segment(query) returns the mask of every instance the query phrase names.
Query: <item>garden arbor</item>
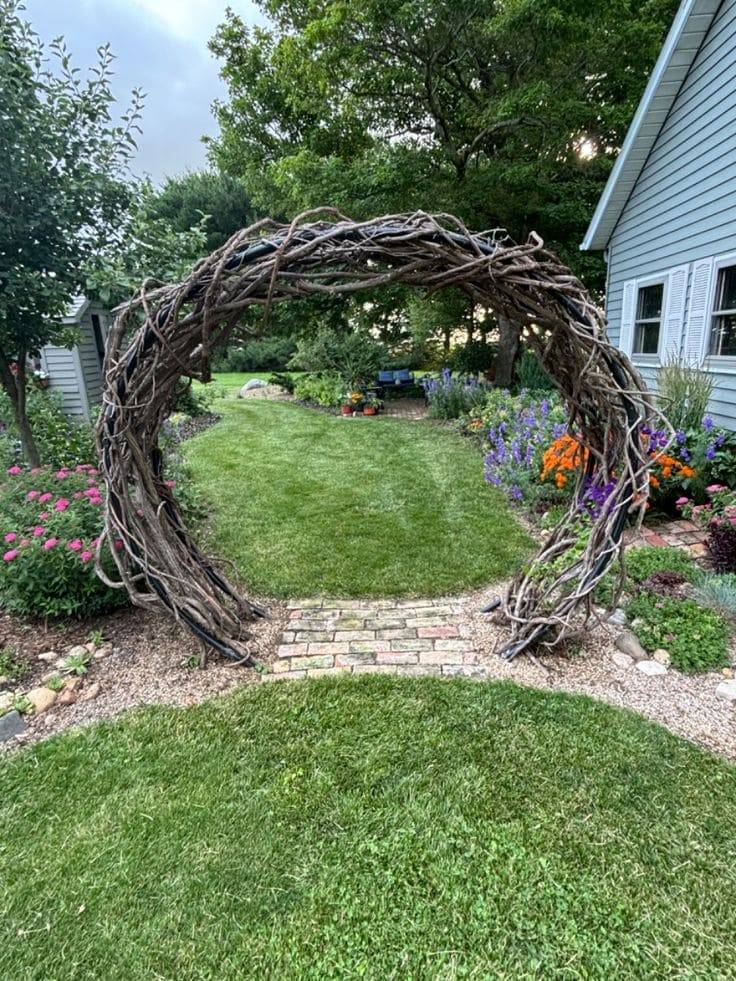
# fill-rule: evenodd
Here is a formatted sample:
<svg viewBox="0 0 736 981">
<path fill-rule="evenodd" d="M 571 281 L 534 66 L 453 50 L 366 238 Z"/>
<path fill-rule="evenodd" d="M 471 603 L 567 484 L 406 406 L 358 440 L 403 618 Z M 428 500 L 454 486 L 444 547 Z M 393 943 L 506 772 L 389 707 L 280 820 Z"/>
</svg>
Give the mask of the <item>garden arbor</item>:
<svg viewBox="0 0 736 981">
<path fill-rule="evenodd" d="M 465 289 L 474 300 L 523 327 L 529 344 L 569 405 L 572 428 L 587 452 L 570 510 L 528 566 L 517 574 L 499 604 L 512 626 L 506 657 L 537 644 L 556 645 L 581 626 L 581 616 L 590 611 L 590 594 L 618 550 L 627 515 L 645 508 L 650 460 L 640 431 L 654 411 L 642 379 L 626 357 L 606 341 L 603 317 L 574 276 L 532 235 L 526 244 L 515 244 L 501 231 L 470 233 L 456 217 L 420 213 L 395 215 L 358 223 L 327 209 L 306 213 L 287 227 L 267 220 L 247 228 L 195 267 L 185 282 L 164 286 L 145 282 L 138 296 L 120 309 L 108 345 L 103 408 L 97 428 L 98 447 L 108 498 L 106 529 L 121 578 L 135 605 L 164 607 L 208 645 L 231 658 L 255 663 L 248 643 L 247 622 L 264 612 L 245 599 L 191 539 L 164 471 L 158 439 L 182 376 L 209 381 L 211 354 L 227 338 L 247 306 L 262 306 L 266 322 L 272 304 L 322 294 L 346 294 L 394 282 L 435 290 L 451 285 Z M 598 502 L 594 517 L 581 504 L 587 494 Z M 141 323 L 130 341 L 131 326 Z"/>
</svg>

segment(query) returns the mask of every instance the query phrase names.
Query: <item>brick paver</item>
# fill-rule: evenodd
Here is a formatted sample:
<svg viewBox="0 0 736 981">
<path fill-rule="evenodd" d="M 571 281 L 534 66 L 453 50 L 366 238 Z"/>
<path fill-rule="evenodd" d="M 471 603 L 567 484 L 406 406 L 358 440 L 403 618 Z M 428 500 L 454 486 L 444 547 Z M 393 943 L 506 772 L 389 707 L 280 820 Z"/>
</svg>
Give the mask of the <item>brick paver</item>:
<svg viewBox="0 0 736 981">
<path fill-rule="evenodd" d="M 487 669 L 477 664 L 478 653 L 457 620 L 462 608 L 449 600 L 369 600 L 304 600 L 289 601 L 289 622 L 280 639 L 276 660 L 268 674 L 261 675 L 263 681 L 294 680 L 338 674 L 368 674 L 379 673 L 419 676 L 484 678 Z"/>
</svg>

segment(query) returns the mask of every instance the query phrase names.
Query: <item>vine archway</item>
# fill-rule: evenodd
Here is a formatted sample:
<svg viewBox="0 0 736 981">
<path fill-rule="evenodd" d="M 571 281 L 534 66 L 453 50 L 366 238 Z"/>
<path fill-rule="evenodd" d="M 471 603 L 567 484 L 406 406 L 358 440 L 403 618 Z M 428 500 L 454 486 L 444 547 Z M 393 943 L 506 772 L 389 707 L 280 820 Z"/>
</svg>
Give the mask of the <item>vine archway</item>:
<svg viewBox="0 0 736 981">
<path fill-rule="evenodd" d="M 514 244 L 504 232 L 471 233 L 453 216 L 414 213 L 354 223 L 328 208 L 305 214 L 286 227 L 267 220 L 245 229 L 196 267 L 184 282 L 163 287 L 148 283 L 118 314 L 108 344 L 102 412 L 97 427 L 97 442 L 108 499 L 106 531 L 123 584 L 136 606 L 165 608 L 209 646 L 234 659 L 255 663 L 248 644 L 247 623 L 265 612 L 246 600 L 191 539 L 171 488 L 165 483 L 158 439 L 182 376 L 208 381 L 212 349 L 225 342 L 247 307 L 257 305 L 267 312 L 273 303 L 322 294 L 347 294 L 397 281 L 432 290 L 452 285 L 466 290 L 475 300 L 525 328 L 528 341 L 569 406 L 572 428 L 588 452 L 569 511 L 529 565 L 517 574 L 499 604 L 512 625 L 511 641 L 502 653 L 508 658 L 538 643 L 556 645 L 580 627 L 580 616 L 590 612 L 591 594 L 618 550 L 627 515 L 644 513 L 650 461 L 640 431 L 655 412 L 642 379 L 625 355 L 606 341 L 603 317 L 577 279 L 532 235 L 526 244 Z M 601 505 L 597 517 L 582 519 L 580 501 L 594 490 Z M 139 315 L 144 321 L 129 343 L 130 324 Z"/>
</svg>

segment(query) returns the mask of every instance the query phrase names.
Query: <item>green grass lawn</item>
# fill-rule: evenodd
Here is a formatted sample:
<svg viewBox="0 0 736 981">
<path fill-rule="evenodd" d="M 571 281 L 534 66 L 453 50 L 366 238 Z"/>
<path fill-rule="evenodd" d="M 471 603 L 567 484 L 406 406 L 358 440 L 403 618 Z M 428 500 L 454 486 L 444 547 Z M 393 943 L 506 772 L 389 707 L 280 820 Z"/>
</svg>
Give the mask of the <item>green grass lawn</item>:
<svg viewBox="0 0 736 981">
<path fill-rule="evenodd" d="M 485 483 L 480 456 L 458 436 L 428 424 L 383 417 L 340 418 L 286 403 L 266 402 L 219 402 L 224 421 L 184 445 L 199 497 L 207 504 L 214 520 L 214 549 L 236 562 L 252 591 L 281 597 L 314 595 L 365 596 L 436 595 L 477 586 L 510 574 L 531 546 L 501 495 Z"/>
<path fill-rule="evenodd" d="M 736 961 L 736 769 L 636 716 L 588 699 L 522 689 L 513 685 L 374 677 L 260 685 L 188 710 L 156 708 L 53 739 L 0 763 L 0 976 L 9 980 L 128 979 L 385 978 L 734 978 Z"/>
<path fill-rule="evenodd" d="M 221 372 L 213 374 L 212 382 L 208 386 L 204 386 L 197 382 L 194 383 L 194 389 L 199 390 L 206 388 L 214 392 L 217 398 L 223 398 L 232 399 L 236 398 L 241 388 L 249 381 L 253 379 L 258 379 L 266 381 L 276 372 L 268 371 L 266 372 L 246 372 L 242 373 L 228 372 Z M 280 372 L 295 377 L 299 376 L 303 372 Z"/>
</svg>

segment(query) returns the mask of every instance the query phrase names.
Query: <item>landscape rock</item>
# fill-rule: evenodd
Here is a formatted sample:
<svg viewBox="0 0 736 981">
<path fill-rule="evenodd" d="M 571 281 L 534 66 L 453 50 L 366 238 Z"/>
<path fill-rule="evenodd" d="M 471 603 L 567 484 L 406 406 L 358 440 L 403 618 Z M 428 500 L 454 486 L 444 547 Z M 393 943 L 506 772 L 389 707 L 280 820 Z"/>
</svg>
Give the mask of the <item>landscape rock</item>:
<svg viewBox="0 0 736 981">
<path fill-rule="evenodd" d="M 0 695 L 0 710 L 8 709 L 13 703 L 15 699 L 14 693 L 10 692 L 2 692 Z"/>
<path fill-rule="evenodd" d="M 629 668 L 635 663 L 633 658 L 629 655 L 619 650 L 617 650 L 611 653 L 611 660 L 618 666 L 622 668 Z"/>
<path fill-rule="evenodd" d="M 25 694 L 33 706 L 35 714 L 40 715 L 50 709 L 57 700 L 57 693 L 45 687 L 38 687 L 30 690 Z"/>
<path fill-rule="evenodd" d="M 725 678 L 729 679 L 733 679 L 735 677 L 735 673 L 733 668 L 726 667 L 722 669 L 722 674 Z"/>
<path fill-rule="evenodd" d="M 78 676 L 71 676 L 66 679 L 65 684 L 65 691 L 75 691 L 80 688 L 82 682 L 82 678 Z"/>
<path fill-rule="evenodd" d="M 86 659 L 89 653 L 88 648 L 84 645 L 75 645 L 67 650 L 65 658 L 79 657 L 80 658 Z"/>
<path fill-rule="evenodd" d="M 625 626 L 627 623 L 627 616 L 623 609 L 617 607 L 610 615 L 607 620 L 608 623 L 617 626 Z"/>
<path fill-rule="evenodd" d="M 667 674 L 667 669 L 664 665 L 657 661 L 651 660 L 642 660 L 637 662 L 636 668 L 645 675 L 652 676 Z"/>
<path fill-rule="evenodd" d="M 1 675 L 0 676 L 0 688 L 9 686 L 10 680 L 7 676 Z"/>
<path fill-rule="evenodd" d="M 94 642 L 89 642 L 83 645 L 86 650 L 89 654 L 94 654 L 95 650 L 96 650 L 96 646 Z"/>
<path fill-rule="evenodd" d="M 627 630 L 618 635 L 615 641 L 615 645 L 618 650 L 628 655 L 636 661 L 642 661 L 647 660 L 649 656 L 640 643 L 635 634 Z"/>
<path fill-rule="evenodd" d="M 112 643 L 105 643 L 99 648 L 94 652 L 94 659 L 99 660 L 104 659 L 113 653 L 113 647 Z"/>
<path fill-rule="evenodd" d="M 93 700 L 100 694 L 101 686 L 99 682 L 97 682 L 83 688 L 79 696 L 79 702 L 85 702 Z"/>
<path fill-rule="evenodd" d="M 60 693 L 56 704 L 60 706 L 66 706 L 74 704 L 78 698 L 76 692 L 66 689 Z"/>
<path fill-rule="evenodd" d="M 43 662 L 47 663 L 51 663 L 57 660 L 60 656 L 54 651 L 48 651 L 38 655 L 37 659 Z"/>
<path fill-rule="evenodd" d="M 731 701 L 736 701 L 736 682 L 725 681 L 727 682 L 720 682 L 716 689 L 716 695 L 727 699 Z"/>
<path fill-rule="evenodd" d="M 652 659 L 667 667 L 671 664 L 671 657 L 669 653 L 666 649 L 659 648 L 654 651 L 652 655 Z"/>
<path fill-rule="evenodd" d="M 25 722 L 19 712 L 13 710 L 0 717 L 0 742 L 6 741 L 25 732 L 27 727 Z"/>
<path fill-rule="evenodd" d="M 239 397 L 244 397 L 246 393 L 258 388 L 264 388 L 268 385 L 264 380 L 258 379 L 250 379 L 240 390 Z"/>
</svg>

